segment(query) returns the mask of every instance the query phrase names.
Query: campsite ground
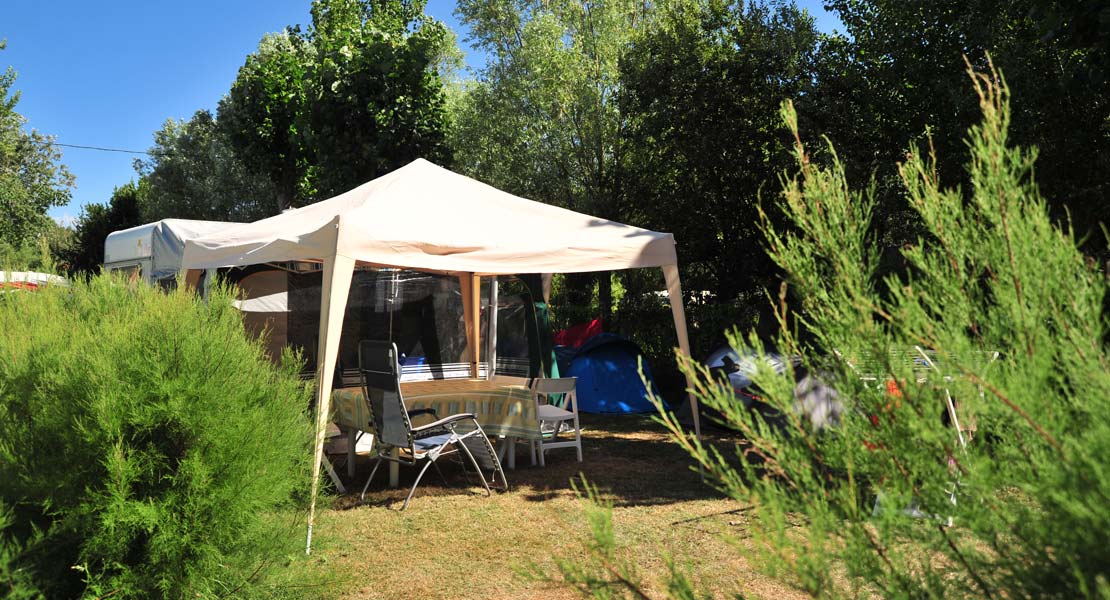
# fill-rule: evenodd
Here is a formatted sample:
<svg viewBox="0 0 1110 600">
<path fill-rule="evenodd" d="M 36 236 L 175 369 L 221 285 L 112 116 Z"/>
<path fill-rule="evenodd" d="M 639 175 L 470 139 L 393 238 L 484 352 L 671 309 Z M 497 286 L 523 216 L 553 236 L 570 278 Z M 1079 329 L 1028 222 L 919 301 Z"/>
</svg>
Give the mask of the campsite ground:
<svg viewBox="0 0 1110 600">
<path fill-rule="evenodd" d="M 702 483 L 686 455 L 668 439 L 662 428 L 644 416 L 583 416 L 584 463 L 576 463 L 573 450 L 551 450 L 546 468 L 530 467 L 526 448 L 519 450 L 516 471 L 507 471 L 512 490 L 484 499 L 474 486 L 467 487 L 461 471 L 453 462 L 443 469 L 452 486 L 429 472 L 406 512 L 397 512 L 415 470 L 402 468 L 400 489 L 386 491 L 381 473 L 363 504 L 356 494 L 333 499 L 331 508 L 320 514 L 316 547 L 298 579 L 314 582 L 312 596 L 339 598 L 575 598 L 581 595 L 565 584 L 537 581 L 520 574 L 531 566 L 557 579 L 556 557 L 571 560 L 584 556 L 589 528 L 584 517 L 584 500 L 577 497 L 569 481 L 580 472 L 614 503 L 614 524 L 621 557 L 631 561 L 648 582 L 651 597 L 663 597 L 668 556 L 690 573 L 700 589 L 712 591 L 715 597 L 792 598 L 802 594 L 760 575 L 742 557 L 747 544 L 745 508 Z M 368 473 L 369 462 L 362 458 L 354 484 L 359 489 Z M 708 436 L 723 448 L 736 442 L 732 437 L 719 433 Z"/>
</svg>

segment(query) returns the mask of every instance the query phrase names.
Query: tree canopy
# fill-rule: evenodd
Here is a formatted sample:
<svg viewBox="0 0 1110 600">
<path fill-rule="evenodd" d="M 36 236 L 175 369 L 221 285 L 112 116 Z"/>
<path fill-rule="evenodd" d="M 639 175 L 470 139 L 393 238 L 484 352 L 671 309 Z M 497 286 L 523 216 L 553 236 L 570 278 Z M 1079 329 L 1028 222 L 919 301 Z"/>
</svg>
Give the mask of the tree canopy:
<svg viewBox="0 0 1110 600">
<path fill-rule="evenodd" d="M 225 130 L 220 128 L 210 112 L 201 109 L 189 121 L 167 120 L 162 129 L 154 133 L 155 142 L 148 159 L 136 161 L 136 169 L 147 186 L 139 207 L 142 218 L 146 222 L 169 218 L 179 218 L 239 222 L 249 222 L 272 215 L 274 192 L 272 183 L 267 177 L 251 173 L 233 149 Z"/>
<path fill-rule="evenodd" d="M 54 139 L 33 129 L 26 130 L 27 120 L 15 110 L 21 96 L 14 86 L 17 74 L 10 65 L 0 76 L 0 208 L 0 241 L 15 246 L 20 246 L 44 231 L 51 225 L 46 213 L 51 207 L 62 206 L 69 202 L 75 179 L 61 162 L 61 152 L 54 144 Z M 0 39 L 0 51 L 6 47 L 6 42 Z"/>
<path fill-rule="evenodd" d="M 626 122 L 621 169 L 621 217 L 651 228 L 673 232 L 679 242 L 679 255 L 686 290 L 700 292 L 689 300 L 708 306 L 694 306 L 701 325 L 719 330 L 708 335 L 718 341 L 725 326 L 744 318 L 754 304 L 762 305 L 762 289 L 773 285 L 777 270 L 759 246 L 758 227 L 761 196 L 788 166 L 788 137 L 776 115 L 775 105 L 785 99 L 802 101 L 816 90 L 813 72 L 818 36 L 811 17 L 791 5 L 767 6 L 737 2 L 674 1 L 665 3 L 657 25 L 636 38 L 622 69 L 621 105 Z M 716 311 L 723 321 L 705 311 Z"/>
<path fill-rule="evenodd" d="M 977 68 L 986 68 L 986 53 L 994 57 L 994 62 L 1013 90 L 1011 133 L 1016 143 L 1036 148 L 1040 156 L 1038 181 L 1058 222 L 1070 218 L 1082 234 L 1095 233 L 1087 239 L 1087 251 L 1098 252 L 1107 245 L 1096 225 L 1109 219 L 1105 173 L 1110 166 L 1110 82 L 1089 76 L 1104 53 L 1097 45 L 1083 47 L 1085 37 L 1046 36 L 1046 23 L 1035 18 L 1039 11 L 1073 14 L 1062 3 L 1021 0 L 1016 1 L 834 0 L 827 3 L 843 21 L 847 35 L 830 41 L 827 61 L 822 56 L 819 93 L 811 127 L 830 136 L 846 157 L 849 177 L 860 183 L 875 173 L 880 187 L 880 228 L 891 233 L 886 242 L 893 247 L 912 239 L 915 231 L 905 227 L 904 187 L 893 168 L 911 142 L 923 143 L 927 134 L 939 158 L 938 169 L 941 179 L 952 184 L 967 184 L 964 166 L 970 153 L 961 136 L 977 117 L 977 104 L 964 93 L 964 56 Z"/>
<path fill-rule="evenodd" d="M 218 122 L 248 170 L 268 177 L 275 191 L 271 214 L 335 195 L 422 156 L 440 163 L 450 163 L 450 153 L 446 144 L 446 96 L 438 68 L 454 49 L 454 38 L 443 25 L 423 14 L 424 1 L 390 0 L 319 0 L 312 5 L 312 26 L 302 33 L 297 27 L 265 37 L 241 69 L 229 93 L 219 104 Z"/>
<path fill-rule="evenodd" d="M 763 290 L 776 288 L 783 271 L 769 259 L 755 225 L 762 214 L 774 220 L 784 215 L 780 200 L 767 194 L 787 167 L 789 138 L 776 119 L 777 103 L 790 98 L 799 108 L 803 133 L 828 136 L 842 152 L 846 177 L 854 186 L 874 186 L 877 200 L 871 225 L 886 274 L 906 268 L 898 250 L 924 232 L 894 166 L 913 143 L 936 150 L 938 176 L 948 185 L 967 185 L 968 149 L 960 135 L 977 119 L 978 108 L 965 92 L 964 60 L 981 69 L 989 51 L 1014 93 L 1009 128 L 1012 139 L 1039 152 L 1038 180 L 1054 220 L 1074 224 L 1088 254 L 1105 256 L 1107 244 L 1099 225 L 1110 219 L 1109 187 L 1103 175 L 1110 167 L 1110 80 L 1106 76 L 1108 11 L 1098 3 L 1051 0 L 830 0 L 825 7 L 841 18 L 843 33 L 819 33 L 811 16 L 790 2 L 731 0 L 598 1 L 460 0 L 456 12 L 470 43 L 488 59 L 466 79 L 456 79 L 460 53 L 453 32 L 425 14 L 424 0 L 318 0 L 312 4 L 310 23 L 265 36 L 243 65 L 215 114 L 201 110 L 187 120 L 170 120 L 156 133 L 151 158 L 139 162 L 141 220 L 169 217 L 248 221 L 340 193 L 421 156 L 525 197 L 676 234 L 696 354 L 710 351 L 730 325 L 771 327 Z M 647 292 L 660 284 L 647 275 L 601 274 L 567 278 L 555 295 L 587 309 L 564 313 L 571 321 L 601 313 L 612 328 L 635 337 L 660 309 Z M 24 237 L 48 205 L 68 198 L 70 179 L 47 140 L 40 140 L 47 158 L 36 163 L 40 193 L 8 193 L 20 211 L 0 227 L 10 237 Z M 10 69 L 3 82 L 9 124 L 15 99 Z M 670 342 L 644 340 L 651 354 L 664 358 Z M 811 159 L 825 165 L 834 158 L 824 146 L 816 146 Z"/>
<path fill-rule="evenodd" d="M 105 238 L 112 232 L 136 226 L 145 222 L 141 215 L 144 199 L 149 193 L 149 187 L 144 180 L 130 182 L 116 188 L 109 201 L 104 204 L 94 203 L 84 206 L 75 226 L 74 238 L 72 244 L 62 256 L 65 267 L 72 274 L 90 275 L 96 273 L 104 262 Z"/>
</svg>

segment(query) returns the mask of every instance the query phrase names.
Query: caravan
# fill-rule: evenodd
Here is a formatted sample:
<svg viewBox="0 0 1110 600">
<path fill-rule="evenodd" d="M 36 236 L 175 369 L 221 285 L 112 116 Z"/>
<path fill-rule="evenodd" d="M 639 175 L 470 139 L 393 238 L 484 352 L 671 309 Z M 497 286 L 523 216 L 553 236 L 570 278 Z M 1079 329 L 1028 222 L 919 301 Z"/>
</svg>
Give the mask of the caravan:
<svg viewBox="0 0 1110 600">
<path fill-rule="evenodd" d="M 238 223 L 178 219 L 165 219 L 110 233 L 105 240 L 104 271 L 121 273 L 153 284 L 172 285 L 181 269 L 185 241 L 242 225 Z"/>
</svg>

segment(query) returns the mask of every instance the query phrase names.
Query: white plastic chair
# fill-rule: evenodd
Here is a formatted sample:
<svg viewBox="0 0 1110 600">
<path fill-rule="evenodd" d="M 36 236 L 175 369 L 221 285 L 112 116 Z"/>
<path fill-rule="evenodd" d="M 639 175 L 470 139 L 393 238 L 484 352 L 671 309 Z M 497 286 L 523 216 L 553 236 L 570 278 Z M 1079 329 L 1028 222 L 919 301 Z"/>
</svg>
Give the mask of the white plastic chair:
<svg viewBox="0 0 1110 600">
<path fill-rule="evenodd" d="M 576 377 L 568 378 L 540 378 L 535 380 L 532 388 L 540 429 L 540 439 L 531 441 L 532 464 L 536 465 L 537 451 L 540 466 L 545 466 L 544 454 L 546 450 L 572 447 L 576 449 L 578 462 L 582 462 L 581 432 L 576 397 Z M 572 431 L 574 435 L 574 440 L 558 441 L 558 434 Z M 563 397 L 562 407 L 551 403 L 558 395 Z"/>
</svg>

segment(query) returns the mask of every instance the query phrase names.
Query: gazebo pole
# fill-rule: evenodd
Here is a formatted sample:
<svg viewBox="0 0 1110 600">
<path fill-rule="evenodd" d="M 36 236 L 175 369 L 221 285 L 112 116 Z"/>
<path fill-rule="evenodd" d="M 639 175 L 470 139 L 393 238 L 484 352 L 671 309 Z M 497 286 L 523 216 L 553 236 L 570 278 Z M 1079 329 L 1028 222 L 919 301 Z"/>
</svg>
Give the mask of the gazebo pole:
<svg viewBox="0 0 1110 600">
<path fill-rule="evenodd" d="M 681 354 L 690 359 L 690 349 L 679 274 L 677 264 L 663 265 L 662 270 L 664 275 Z M 694 384 L 689 375 L 686 375 L 688 400 L 691 409 L 696 437 L 701 441 L 700 424 L 700 413 L 697 400 L 693 394 Z"/>
<path fill-rule="evenodd" d="M 470 273 L 470 290 L 471 298 L 468 318 L 471 323 L 471 329 L 473 333 L 473 343 L 470 354 L 471 358 L 471 376 L 474 380 L 480 377 L 481 340 L 480 329 L 480 322 L 481 300 L 480 296 L 481 288 L 481 279 L 479 275 Z"/>
<path fill-rule="evenodd" d="M 480 345 L 481 341 L 480 330 L 480 306 L 481 277 L 474 273 L 464 273 L 459 275 L 460 285 L 464 311 L 464 320 L 468 351 L 470 358 L 470 376 L 473 380 L 480 376 Z"/>
<path fill-rule="evenodd" d="M 490 328 L 488 336 L 487 362 L 488 364 L 486 380 L 492 380 L 496 374 L 496 370 L 497 350 L 496 352 L 498 322 L 499 282 L 497 276 L 493 276 L 490 280 L 490 303 L 489 324 Z"/>
<path fill-rule="evenodd" d="M 306 554 L 310 554 L 316 502 L 319 484 L 321 465 L 323 460 L 325 436 L 330 414 L 331 391 L 347 301 L 356 260 L 344 256 L 336 255 L 323 260 L 323 270 L 317 364 L 316 417 L 316 433 L 306 545 Z"/>
</svg>

